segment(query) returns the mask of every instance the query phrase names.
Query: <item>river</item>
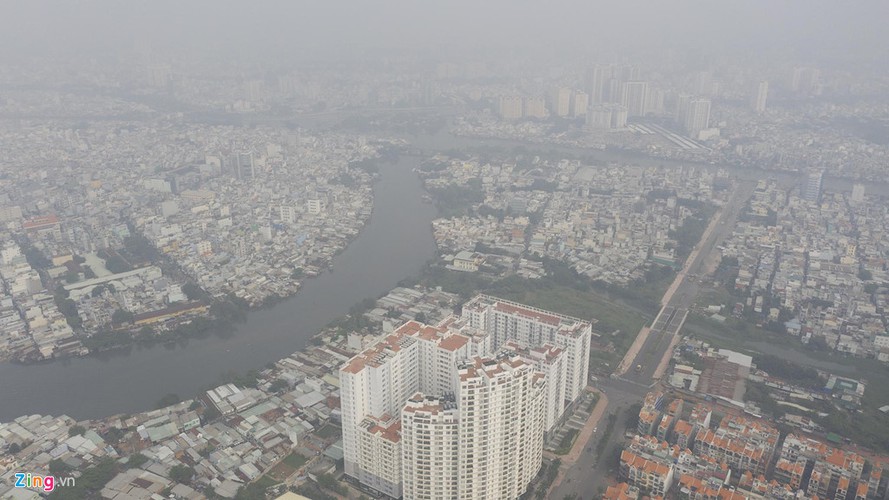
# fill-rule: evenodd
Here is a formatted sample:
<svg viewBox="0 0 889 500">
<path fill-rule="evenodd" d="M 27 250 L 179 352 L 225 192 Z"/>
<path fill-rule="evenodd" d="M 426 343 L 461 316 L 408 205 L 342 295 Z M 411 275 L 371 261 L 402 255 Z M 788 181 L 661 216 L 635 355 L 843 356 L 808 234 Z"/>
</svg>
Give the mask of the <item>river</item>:
<svg viewBox="0 0 889 500">
<path fill-rule="evenodd" d="M 251 312 L 233 336 L 190 339 L 185 345 L 134 346 L 130 351 L 30 365 L 0 363 L 0 421 L 8 421 L 24 414 L 66 414 L 76 419 L 98 418 L 120 413 L 132 413 L 151 409 L 165 394 L 174 393 L 184 398 L 191 397 L 218 381 L 227 371 L 241 373 L 262 367 L 303 347 L 312 335 L 365 298 L 379 296 L 394 287 L 402 279 L 417 274 L 436 252 L 430 224 L 435 215 L 434 206 L 421 202 L 422 184 L 412 169 L 421 161 L 417 157 L 402 156 L 397 162 L 380 164 L 381 180 L 374 185 L 374 211 L 369 222 L 347 249 L 334 259 L 333 271 L 306 281 L 298 294 L 269 309 Z"/>
</svg>

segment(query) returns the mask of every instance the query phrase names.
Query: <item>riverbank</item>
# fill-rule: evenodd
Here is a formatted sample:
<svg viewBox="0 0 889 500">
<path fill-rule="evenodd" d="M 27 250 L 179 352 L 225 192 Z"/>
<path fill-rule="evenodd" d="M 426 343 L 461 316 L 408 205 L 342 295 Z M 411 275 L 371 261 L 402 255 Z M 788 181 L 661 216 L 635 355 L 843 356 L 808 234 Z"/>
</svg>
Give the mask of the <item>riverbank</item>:
<svg viewBox="0 0 889 500">
<path fill-rule="evenodd" d="M 374 185 L 374 209 L 370 219 L 358 236 L 333 262 L 334 272 L 326 272 L 305 282 L 299 293 L 270 308 L 253 311 L 230 332 L 210 331 L 205 338 L 189 338 L 173 343 L 161 343 L 149 346 L 136 343 L 117 351 L 35 365 L 0 363 L 0 421 L 7 421 L 24 414 L 67 414 L 78 419 L 144 411 L 168 393 L 191 395 L 218 381 L 228 372 L 242 373 L 262 367 L 304 347 L 324 326 L 348 313 L 351 307 L 366 298 L 379 296 L 395 287 L 400 280 L 417 275 L 436 252 L 430 225 L 436 213 L 434 206 L 422 201 L 423 190 L 419 179 L 412 170 L 420 162 L 415 156 L 400 156 L 396 162 L 380 164 L 380 181 Z"/>
</svg>

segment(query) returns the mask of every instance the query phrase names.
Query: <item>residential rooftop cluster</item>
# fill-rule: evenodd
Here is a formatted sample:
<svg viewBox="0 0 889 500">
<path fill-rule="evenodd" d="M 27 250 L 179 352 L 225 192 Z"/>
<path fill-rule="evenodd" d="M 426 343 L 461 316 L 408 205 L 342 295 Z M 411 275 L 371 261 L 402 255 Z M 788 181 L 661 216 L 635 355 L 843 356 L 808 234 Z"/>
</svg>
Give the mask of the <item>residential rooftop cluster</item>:
<svg viewBox="0 0 889 500">
<path fill-rule="evenodd" d="M 426 188 L 446 198 L 462 191 L 476 193 L 470 214 L 437 219 L 433 223 L 435 238 L 440 250 L 456 270 L 477 271 L 481 268 L 511 269 L 520 265 L 520 256 L 527 253 L 567 262 L 580 274 L 611 283 L 624 285 L 642 279 L 651 263 L 678 267 L 691 247 L 682 227 L 697 217 L 701 231 L 706 223 L 705 207 L 725 203 L 729 183 L 719 172 L 695 168 L 647 168 L 627 166 L 594 167 L 572 160 L 492 164 L 473 160 L 443 160 L 444 167 L 423 171 Z M 474 252 L 501 255 L 475 256 L 462 252 Z"/>
<path fill-rule="evenodd" d="M 35 359 L 49 358 L 59 354 L 81 354 L 85 350 L 64 315 L 59 309 L 51 292 L 46 289 L 37 270 L 30 265 L 17 244 L 9 238 L 0 251 L 0 314 L 0 358 Z"/>
<path fill-rule="evenodd" d="M 889 280 L 885 264 L 889 251 L 885 244 L 889 220 L 889 213 L 881 197 L 866 195 L 864 184 L 856 184 L 851 193 L 823 192 L 819 172 L 810 175 L 803 187 L 782 187 L 775 181 L 760 181 L 754 193 L 748 210 L 722 249 L 725 266 L 723 278 L 732 292 L 726 313 L 750 319 L 759 324 L 771 324 L 774 329 L 798 337 L 801 342 L 860 357 L 875 358 L 889 363 L 886 308 L 889 297 L 889 290 L 880 284 Z"/>
<path fill-rule="evenodd" d="M 3 244 L 4 317 L 0 334 L 0 356 L 22 359 L 42 359 L 82 353 L 78 338 L 125 326 L 170 328 L 192 316 L 205 314 L 210 300 L 234 295 L 255 306 L 296 293 L 302 279 L 325 269 L 368 220 L 373 206 L 371 186 L 376 174 L 361 161 L 377 157 L 380 146 L 361 137 L 342 134 L 194 125 L 166 121 L 143 123 L 107 121 L 83 130 L 62 119 L 18 128 L 3 128 L 0 135 L 11 144 L 3 163 L 16 166 L 0 184 L 0 219 Z"/>
<path fill-rule="evenodd" d="M 889 483 L 883 472 L 889 462 L 889 457 L 873 455 L 863 456 L 855 452 L 834 447 L 812 438 L 793 433 L 784 436 L 767 421 L 746 414 L 736 407 L 715 401 L 707 402 L 695 395 L 671 397 L 658 391 L 647 394 L 639 414 L 637 433 L 622 452 L 620 459 L 620 484 L 609 488 L 603 497 L 608 499 L 649 497 L 654 498 L 674 497 L 703 499 L 814 498 L 851 499 L 884 499 Z"/>
</svg>

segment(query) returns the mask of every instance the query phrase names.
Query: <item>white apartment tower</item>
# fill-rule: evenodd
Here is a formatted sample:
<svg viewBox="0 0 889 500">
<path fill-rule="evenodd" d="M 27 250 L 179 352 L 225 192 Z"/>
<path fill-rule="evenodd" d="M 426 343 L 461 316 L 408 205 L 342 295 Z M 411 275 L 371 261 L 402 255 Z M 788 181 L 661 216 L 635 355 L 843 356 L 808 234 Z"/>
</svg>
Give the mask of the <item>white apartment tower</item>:
<svg viewBox="0 0 889 500">
<path fill-rule="evenodd" d="M 577 118 L 578 117 L 586 116 L 589 106 L 589 96 L 585 92 L 579 91 L 575 91 L 572 96 L 571 103 L 571 110 L 573 117 Z"/>
<path fill-rule="evenodd" d="M 769 85 L 768 81 L 762 80 L 755 86 L 751 103 L 753 108 L 756 113 L 760 114 L 765 111 L 768 94 L 768 89 Z"/>
<path fill-rule="evenodd" d="M 503 358 L 474 358 L 459 369 L 460 385 L 458 404 L 461 415 L 458 447 L 459 465 L 458 498 L 483 500 L 496 498 L 513 499 L 521 496 L 542 465 L 545 383 L 543 375 L 535 371 L 531 365 L 516 357 Z"/>
<path fill-rule="evenodd" d="M 522 348 L 512 340 L 502 346 L 501 351 L 505 353 L 512 353 L 533 366 L 539 372 L 544 374 L 546 378 L 546 391 L 544 405 L 545 432 L 549 432 L 561 418 L 564 412 L 566 396 L 567 367 L 564 350 L 549 344 L 534 348 Z"/>
<path fill-rule="evenodd" d="M 588 76 L 589 99 L 592 104 L 600 104 L 605 102 L 605 90 L 606 84 L 611 75 L 611 68 L 600 65 L 595 65 L 590 70 Z"/>
<path fill-rule="evenodd" d="M 859 204 L 864 202 L 866 189 L 864 184 L 858 183 L 853 184 L 850 200 L 852 203 Z"/>
<path fill-rule="evenodd" d="M 686 108 L 682 125 L 689 137 L 697 139 L 701 132 L 709 127 L 709 123 L 711 100 L 706 98 L 696 98 L 689 101 Z"/>
<path fill-rule="evenodd" d="M 386 468 L 377 452 L 383 450 L 383 439 L 390 441 L 391 452 L 401 455 L 399 435 L 391 419 L 400 415 L 403 404 L 410 396 L 419 390 L 419 342 L 416 337 L 395 332 L 354 358 L 340 369 L 342 423 L 345 473 L 390 496 L 397 498 L 401 496 L 400 470 L 397 477 L 391 476 L 392 468 Z M 396 432 L 383 432 L 382 429 L 391 429 Z"/>
<path fill-rule="evenodd" d="M 597 130 L 607 130 L 611 128 L 612 114 L 612 110 L 610 107 L 603 105 L 595 105 L 591 107 L 586 116 L 586 124 L 590 129 Z"/>
<path fill-rule="evenodd" d="M 523 117 L 528 118 L 546 118 L 547 114 L 545 100 L 542 96 L 524 97 Z"/>
<path fill-rule="evenodd" d="M 502 96 L 499 101 L 499 113 L 502 118 L 509 120 L 522 118 L 523 114 L 523 100 L 521 96 L 511 95 L 513 96 Z"/>
<path fill-rule="evenodd" d="M 487 331 L 492 337 L 493 349 L 498 350 L 507 340 L 512 340 L 522 347 L 538 347 L 548 343 L 563 348 L 566 356 L 566 399 L 573 402 L 587 385 L 589 365 L 588 365 L 592 327 L 589 322 L 489 296 L 479 295 L 463 306 L 463 317 L 469 320 L 471 326 Z"/>
<path fill-rule="evenodd" d="M 515 498 L 522 494 L 541 466 L 543 435 L 561 418 L 567 401 L 574 400 L 587 384 L 591 323 L 491 297 L 479 296 L 465 304 L 462 317 L 450 316 L 434 327 L 412 320 L 347 362 L 340 370 L 341 400 L 345 473 L 388 496 L 410 498 Z"/>
<path fill-rule="evenodd" d="M 551 95 L 551 106 L 550 108 L 553 115 L 564 117 L 569 115 L 572 92 L 569 88 L 561 87 L 554 90 Z"/>
<path fill-rule="evenodd" d="M 453 397 L 436 398 L 418 393 L 408 400 L 402 411 L 402 454 L 403 492 L 404 498 L 423 500 L 444 499 L 458 499 L 459 455 L 459 413 Z"/>
<path fill-rule="evenodd" d="M 621 95 L 621 104 L 627 108 L 630 117 L 639 117 L 644 116 L 647 112 L 647 102 L 649 90 L 648 82 L 642 81 L 628 81 L 623 84 Z"/>
</svg>

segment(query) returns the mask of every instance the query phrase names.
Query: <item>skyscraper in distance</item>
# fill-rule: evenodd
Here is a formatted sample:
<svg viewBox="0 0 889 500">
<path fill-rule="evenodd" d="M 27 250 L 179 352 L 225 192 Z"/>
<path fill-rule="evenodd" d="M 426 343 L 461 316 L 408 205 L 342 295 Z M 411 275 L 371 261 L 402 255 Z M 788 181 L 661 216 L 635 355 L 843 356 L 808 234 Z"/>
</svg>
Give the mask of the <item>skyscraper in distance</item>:
<svg viewBox="0 0 889 500">
<path fill-rule="evenodd" d="M 621 104 L 627 108 L 629 117 L 641 117 L 645 115 L 647 111 L 648 87 L 648 82 L 642 81 L 629 81 L 623 84 L 621 99 Z"/>
<path fill-rule="evenodd" d="M 857 183 L 853 185 L 850 198 L 851 202 L 858 204 L 863 202 L 865 198 L 865 193 L 866 189 L 864 184 L 860 183 Z"/>
<path fill-rule="evenodd" d="M 756 84 L 752 95 L 751 104 L 754 111 L 760 114 L 765 111 L 768 94 L 769 82 L 764 80 Z"/>
<path fill-rule="evenodd" d="M 565 87 L 561 87 L 554 90 L 550 96 L 551 102 L 550 109 L 552 113 L 557 116 L 564 117 L 569 115 L 572 93 L 570 89 Z"/>
<path fill-rule="evenodd" d="M 521 96 L 512 95 L 508 96 L 501 96 L 499 102 L 499 113 L 502 118 L 507 120 L 518 119 L 523 116 L 523 100 Z"/>
<path fill-rule="evenodd" d="M 806 184 L 804 189 L 803 196 L 807 201 L 818 202 L 821 196 L 823 185 L 823 179 L 824 171 L 818 170 L 819 171 L 812 172 L 808 174 Z"/>
<path fill-rule="evenodd" d="M 601 65 L 595 65 L 590 69 L 588 77 L 588 90 L 590 103 L 595 104 L 599 104 L 605 102 L 606 86 L 608 81 L 611 76 L 611 72 L 609 67 Z"/>
<path fill-rule="evenodd" d="M 710 106 L 711 104 L 710 100 L 705 98 L 698 98 L 689 100 L 685 113 L 683 126 L 688 136 L 697 139 L 701 132 L 709 127 Z"/>
<path fill-rule="evenodd" d="M 579 91 L 575 91 L 572 96 L 571 111 L 572 116 L 576 118 L 586 116 L 589 106 L 589 96 L 585 92 Z"/>
</svg>

